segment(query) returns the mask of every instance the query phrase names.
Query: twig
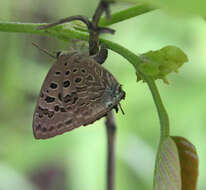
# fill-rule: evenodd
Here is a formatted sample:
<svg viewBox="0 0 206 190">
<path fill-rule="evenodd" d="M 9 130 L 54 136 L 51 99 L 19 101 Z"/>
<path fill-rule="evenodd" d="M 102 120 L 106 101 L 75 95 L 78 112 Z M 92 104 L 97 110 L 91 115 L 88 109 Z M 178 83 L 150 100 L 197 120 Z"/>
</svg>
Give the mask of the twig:
<svg viewBox="0 0 206 190">
<path fill-rule="evenodd" d="M 114 117 L 113 111 L 112 111 L 107 114 L 105 125 L 106 125 L 107 135 L 107 190 L 114 190 L 115 176 L 115 141 L 116 129 L 116 125 Z"/>
<path fill-rule="evenodd" d="M 110 20 L 108 20 L 104 17 L 100 18 L 99 24 L 102 28 L 102 26 L 107 26 L 109 25 L 118 23 L 123 21 L 149 12 L 154 10 L 156 10 L 148 5 L 141 5 L 137 5 L 126 9 L 112 14 Z M 16 32 L 21 33 L 38 34 L 47 36 L 58 37 L 57 33 L 49 33 L 43 30 L 38 30 L 35 28 L 47 23 L 36 24 L 38 23 L 32 23 L 12 22 L 6 22 L 0 21 L 0 32 Z M 56 26 L 56 27 L 50 29 L 50 31 L 54 31 L 58 29 L 58 32 L 65 31 L 69 32 L 71 34 L 67 34 L 67 39 L 62 38 L 60 39 L 66 41 L 68 40 L 68 36 L 71 36 L 72 39 L 76 37 L 78 31 L 75 31 L 73 27 L 71 30 L 71 26 L 70 25 L 70 30 L 68 30 L 69 26 L 65 27 L 60 26 Z M 78 39 L 82 36 L 78 35 Z M 86 40 L 85 38 L 81 40 Z"/>
<path fill-rule="evenodd" d="M 92 30 L 90 32 L 89 43 L 89 47 L 90 55 L 94 55 L 98 53 L 99 49 L 99 37 L 98 24 L 102 15 L 104 12 L 105 11 L 106 13 L 110 11 L 108 11 L 109 4 L 108 2 L 104 2 L 104 0 L 100 0 L 96 10 L 92 18 Z"/>
<path fill-rule="evenodd" d="M 124 10 L 122 10 L 112 14 L 110 18 L 111 19 L 107 19 L 107 17 L 102 17 L 99 22 L 99 25 L 102 26 L 107 26 L 118 23 L 131 18 L 142 15 L 143 14 L 150 12 L 154 10 L 156 10 L 157 9 L 149 5 L 141 4 L 137 4 L 139 5 L 133 6 Z"/>
</svg>

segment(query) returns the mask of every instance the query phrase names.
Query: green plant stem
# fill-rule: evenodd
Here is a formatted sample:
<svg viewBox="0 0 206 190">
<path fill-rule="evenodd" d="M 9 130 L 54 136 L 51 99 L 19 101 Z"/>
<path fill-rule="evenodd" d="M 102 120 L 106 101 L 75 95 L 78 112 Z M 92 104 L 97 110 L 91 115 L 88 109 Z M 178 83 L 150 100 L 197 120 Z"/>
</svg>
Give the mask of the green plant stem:
<svg viewBox="0 0 206 190">
<path fill-rule="evenodd" d="M 154 102 L 155 102 L 159 117 L 161 129 L 161 138 L 160 136 L 161 142 L 166 138 L 169 136 L 169 118 L 167 113 L 164 107 L 158 90 L 154 80 L 148 77 L 144 78 L 144 79 L 147 83 L 149 87 L 153 97 Z"/>
<path fill-rule="evenodd" d="M 106 26 L 120 22 L 124 20 L 144 14 L 153 10 L 155 10 L 155 8 L 148 5 L 140 4 L 127 9 L 126 9 L 116 13 L 113 13 L 110 20 L 108 20 L 104 17 L 100 19 L 99 24 L 99 25 L 104 26 Z M 36 30 L 36 27 L 43 24 L 26 23 L 10 22 L 0 22 L 0 31 L 5 32 L 20 32 L 34 34 L 49 35 L 44 33 L 46 32 L 43 30 Z M 58 28 L 59 26 L 52 28 Z"/>
<path fill-rule="evenodd" d="M 38 34 L 42 35 L 47 36 L 58 38 L 61 40 L 67 41 L 70 39 L 74 38 L 82 40 L 88 40 L 88 34 L 74 30 L 74 28 L 70 25 L 66 25 L 69 27 L 64 27 L 64 25 L 57 26 L 46 30 L 37 30 L 37 27 L 45 24 L 28 23 L 10 22 L 0 22 L 0 32 L 13 32 L 17 33 L 34 34 Z"/>
<path fill-rule="evenodd" d="M 12 22 L 0 22 L 0 31 L 3 32 L 14 32 L 25 33 L 34 34 L 49 35 L 44 32 L 46 31 L 41 30 L 37 30 L 36 27 L 43 24 L 28 23 Z"/>
<path fill-rule="evenodd" d="M 113 14 L 112 15 L 110 20 L 107 20 L 106 17 L 101 18 L 100 22 L 99 23 L 100 26 L 106 26 L 111 25 L 116 23 L 121 22 L 130 18 L 144 14 L 156 9 L 156 8 L 153 7 L 148 5 L 142 4 L 138 5 L 132 7 L 125 10 L 123 10 Z"/>
<path fill-rule="evenodd" d="M 151 92 L 157 109 L 160 122 L 161 132 L 161 141 L 168 137 L 169 135 L 169 120 L 168 115 L 164 107 L 160 96 L 156 85 L 153 79 L 150 77 L 144 75 L 140 72 L 139 71 L 139 65 L 142 61 L 140 56 L 138 56 L 122 46 L 116 43 L 106 40 L 101 39 L 100 41 L 104 43 L 107 47 L 109 49 L 110 49 L 119 54 L 129 61 L 135 68 L 144 80 L 148 85 Z"/>
</svg>

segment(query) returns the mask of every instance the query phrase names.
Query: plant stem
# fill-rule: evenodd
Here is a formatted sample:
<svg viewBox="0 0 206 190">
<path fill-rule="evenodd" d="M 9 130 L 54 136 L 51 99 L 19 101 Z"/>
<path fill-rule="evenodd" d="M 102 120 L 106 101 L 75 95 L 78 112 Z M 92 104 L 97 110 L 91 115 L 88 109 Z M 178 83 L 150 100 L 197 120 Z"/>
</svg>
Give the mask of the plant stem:
<svg viewBox="0 0 206 190">
<path fill-rule="evenodd" d="M 114 190 L 115 176 L 115 143 L 116 129 L 116 125 L 113 112 L 112 111 L 107 114 L 105 125 L 106 125 L 107 135 L 107 170 L 107 190 Z"/>
<path fill-rule="evenodd" d="M 160 122 L 161 130 L 161 138 L 160 136 L 161 141 L 162 141 L 169 136 L 169 118 L 164 106 L 163 105 L 161 98 L 156 85 L 153 79 L 152 79 L 148 77 L 146 79 L 144 76 L 144 79 L 147 83 L 149 87 L 153 97 L 153 99 L 155 103 L 158 113 Z"/>
<path fill-rule="evenodd" d="M 48 35 L 50 34 L 46 34 L 44 30 L 37 30 L 36 28 L 41 25 L 42 25 L 42 23 L 40 24 L 32 23 L 28 23 L 12 22 L 0 22 L 0 31 L 3 32 L 15 32 L 24 33 L 35 34 Z"/>
<path fill-rule="evenodd" d="M 155 10 L 156 9 L 150 6 L 141 4 L 121 11 L 116 13 L 113 13 L 110 20 L 107 20 L 106 17 L 101 18 L 99 22 L 99 25 L 102 26 L 106 26 L 120 22 L 124 20 L 144 14 L 153 10 Z M 0 31 L 5 32 L 20 32 L 34 34 L 49 35 L 45 33 L 45 30 L 36 30 L 37 27 L 43 24 L 44 23 L 39 24 L 29 23 L 8 22 L 0 22 Z M 57 26 L 51 29 L 57 28 L 60 26 Z"/>
<path fill-rule="evenodd" d="M 161 142 L 165 138 L 169 136 L 169 120 L 168 115 L 165 109 L 163 104 L 159 93 L 155 83 L 153 79 L 150 77 L 143 75 L 139 70 L 139 65 L 142 61 L 141 57 L 139 56 L 138 56 L 122 46 L 118 44 L 107 40 L 101 39 L 100 41 L 106 45 L 107 47 L 108 48 L 114 51 L 122 56 L 130 62 L 135 68 L 141 76 L 145 82 L 147 82 L 148 85 L 151 92 L 157 109 L 160 122 L 161 134 Z"/>
<path fill-rule="evenodd" d="M 61 40 L 67 41 L 74 38 L 82 40 L 88 40 L 88 34 L 83 32 L 75 31 L 71 24 L 72 23 L 67 24 L 68 27 L 64 27 L 64 25 L 61 25 L 57 26 L 44 30 L 38 30 L 37 27 L 44 25 L 43 23 L 39 24 L 40 23 L 27 23 L 9 22 L 0 22 L 0 32 L 13 32 L 18 33 L 33 34 L 37 34 L 52 37 L 57 38 Z"/>
<path fill-rule="evenodd" d="M 120 11 L 116 13 L 114 13 L 111 15 L 111 19 L 107 20 L 106 17 L 101 18 L 99 24 L 101 26 L 106 26 L 114 24 L 131 18 L 134 17 L 144 14 L 151 11 L 155 10 L 156 8 L 153 7 L 148 5 L 143 4 L 139 4 L 139 5 L 134 6 L 130 8 Z"/>
</svg>

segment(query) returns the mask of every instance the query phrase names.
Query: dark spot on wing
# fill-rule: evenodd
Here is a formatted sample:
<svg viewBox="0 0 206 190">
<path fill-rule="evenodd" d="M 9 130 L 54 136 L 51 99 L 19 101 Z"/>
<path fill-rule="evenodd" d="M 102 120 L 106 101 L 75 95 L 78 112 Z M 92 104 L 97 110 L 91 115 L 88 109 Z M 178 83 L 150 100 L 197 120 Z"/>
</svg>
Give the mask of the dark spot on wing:
<svg viewBox="0 0 206 190">
<path fill-rule="evenodd" d="M 64 81 L 63 86 L 66 88 L 70 86 L 70 81 L 68 80 L 66 81 Z"/>
<path fill-rule="evenodd" d="M 55 105 L 54 109 L 57 113 L 58 112 L 60 108 L 59 107 L 58 105 Z"/>
<path fill-rule="evenodd" d="M 59 86 L 57 84 L 52 82 L 50 85 L 50 87 L 53 89 L 55 89 Z"/>
<path fill-rule="evenodd" d="M 51 103 L 55 101 L 55 98 L 53 97 L 47 96 L 45 99 L 45 100 L 47 103 Z"/>
<path fill-rule="evenodd" d="M 69 70 L 65 72 L 65 75 L 69 75 L 70 71 Z"/>
<path fill-rule="evenodd" d="M 75 77 L 75 82 L 78 83 L 82 81 L 82 78 L 78 77 L 76 79 Z"/>
<path fill-rule="evenodd" d="M 60 108 L 61 113 L 62 112 L 66 112 L 65 108 Z"/>
<path fill-rule="evenodd" d="M 66 95 L 64 98 L 64 102 L 67 103 L 71 101 L 72 99 L 70 95 Z"/>
</svg>

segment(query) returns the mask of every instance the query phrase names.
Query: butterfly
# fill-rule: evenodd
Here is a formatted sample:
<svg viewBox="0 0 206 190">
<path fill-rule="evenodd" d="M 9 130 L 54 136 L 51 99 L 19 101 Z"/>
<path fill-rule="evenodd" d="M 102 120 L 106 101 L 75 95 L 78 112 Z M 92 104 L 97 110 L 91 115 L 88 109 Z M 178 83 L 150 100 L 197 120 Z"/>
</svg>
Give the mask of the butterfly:
<svg viewBox="0 0 206 190">
<path fill-rule="evenodd" d="M 120 107 L 120 101 L 125 98 L 125 92 L 123 91 L 121 86 L 111 73 L 98 63 L 98 59 L 94 59 L 94 57 L 75 51 L 71 52 L 58 54 L 56 63 L 50 69 L 43 83 L 33 117 L 33 131 L 35 139 L 46 139 L 65 133 L 81 126 L 86 126 L 105 116 L 114 108 L 118 111 L 118 104 Z"/>
</svg>

